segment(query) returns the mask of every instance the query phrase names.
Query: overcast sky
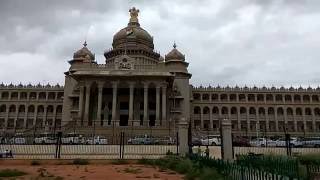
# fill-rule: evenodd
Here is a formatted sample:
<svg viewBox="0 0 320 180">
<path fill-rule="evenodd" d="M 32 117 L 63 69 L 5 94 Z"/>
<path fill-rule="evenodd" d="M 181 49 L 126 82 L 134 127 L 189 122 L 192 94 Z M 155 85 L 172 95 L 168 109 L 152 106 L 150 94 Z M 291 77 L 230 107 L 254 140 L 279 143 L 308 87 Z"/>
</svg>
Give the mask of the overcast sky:
<svg viewBox="0 0 320 180">
<path fill-rule="evenodd" d="M 111 47 L 113 34 L 127 25 L 129 18 L 128 9 L 134 6 L 140 9 L 139 19 L 141 26 L 154 37 L 155 50 L 160 52 L 162 57 L 171 50 L 175 40 L 179 50 L 186 56 L 186 60 L 190 63 L 189 70 L 193 75 L 191 81 L 193 85 L 248 86 L 296 86 L 319 86 L 320 80 L 320 0 L 192 0 L 116 0 L 112 1 L 100 0 L 62 0 L 58 1 L 46 0 L 0 0 L 0 82 L 9 83 L 41 83 L 64 84 L 64 73 L 69 67 L 67 61 L 71 59 L 74 52 L 82 47 L 83 40 L 87 39 L 88 47 L 96 56 L 98 63 L 104 63 L 103 52 Z"/>
</svg>

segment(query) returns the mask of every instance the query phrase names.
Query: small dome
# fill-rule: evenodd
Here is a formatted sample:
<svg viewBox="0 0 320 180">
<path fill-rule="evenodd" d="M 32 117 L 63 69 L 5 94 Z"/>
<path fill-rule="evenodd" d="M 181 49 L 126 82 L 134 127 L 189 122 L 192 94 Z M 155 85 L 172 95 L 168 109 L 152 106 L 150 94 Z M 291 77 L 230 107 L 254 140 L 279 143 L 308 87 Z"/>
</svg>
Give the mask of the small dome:
<svg viewBox="0 0 320 180">
<path fill-rule="evenodd" d="M 153 49 L 154 47 L 153 42 L 153 38 L 147 31 L 140 27 L 139 21 L 138 20 L 138 16 L 139 10 L 134 7 L 129 10 L 131 16 L 129 21 L 128 26 L 122 29 L 115 34 L 113 38 L 113 44 L 112 44 L 114 48 L 123 48 L 126 46 L 130 46 L 131 43 L 135 44 L 133 45 L 139 44 L 145 47 Z"/>
<path fill-rule="evenodd" d="M 83 48 L 82 48 L 76 52 L 74 53 L 73 58 L 76 59 L 86 59 L 88 61 L 93 61 L 95 58 L 93 53 L 92 55 L 92 52 L 86 47 L 87 45 L 86 41 L 83 45 Z"/>
<path fill-rule="evenodd" d="M 180 60 L 184 61 L 185 60 L 185 56 L 179 51 L 178 51 L 176 47 L 177 47 L 175 43 L 174 42 L 173 48 L 166 56 L 165 54 L 165 59 L 166 61 L 171 60 Z"/>
</svg>

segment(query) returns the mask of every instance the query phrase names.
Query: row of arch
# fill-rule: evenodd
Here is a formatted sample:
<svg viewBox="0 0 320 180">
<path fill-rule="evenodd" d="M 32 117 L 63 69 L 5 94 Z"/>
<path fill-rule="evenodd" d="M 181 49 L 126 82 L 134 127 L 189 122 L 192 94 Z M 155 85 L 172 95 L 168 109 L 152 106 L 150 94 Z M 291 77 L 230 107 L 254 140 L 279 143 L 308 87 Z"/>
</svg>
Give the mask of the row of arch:
<svg viewBox="0 0 320 180">
<path fill-rule="evenodd" d="M 57 100 L 55 99 L 61 100 L 63 96 L 63 92 L 16 92 L 18 91 L 11 92 L 5 91 L 0 94 L 1 95 L 0 98 L 3 99 L 32 99 L 47 100 L 45 99 L 52 100 Z"/>
<path fill-rule="evenodd" d="M 201 109 L 200 106 L 195 106 L 193 110 L 193 114 L 211 114 L 209 113 L 216 114 L 238 114 L 238 110 L 240 114 L 245 114 L 249 113 L 251 115 L 257 115 L 255 114 L 264 115 L 266 114 L 271 115 L 276 115 L 274 114 L 280 115 L 284 115 L 285 112 L 288 115 L 311 115 L 320 116 L 320 108 L 316 107 L 316 108 L 305 107 L 307 108 L 295 107 L 297 108 L 287 107 L 286 108 L 280 107 L 276 108 L 272 107 L 258 107 L 260 108 L 254 107 L 233 107 L 229 108 L 224 106 L 219 109 L 219 107 L 215 106 L 211 109 L 207 106 L 206 106 Z"/>
<path fill-rule="evenodd" d="M 30 105 L 27 107 L 24 105 L 12 105 L 8 106 L 3 104 L 3 105 L 0 106 L 0 113 L 4 113 L 8 111 L 10 113 L 22 113 L 27 111 L 29 113 L 34 113 L 37 107 L 37 112 L 39 112 L 40 113 L 45 111 L 45 106 L 43 105 L 34 106 L 36 105 Z M 48 113 L 52 113 L 54 112 L 54 108 L 56 113 L 62 113 L 62 105 L 57 105 L 55 109 L 54 106 L 55 105 L 48 105 L 46 108 L 46 112 Z"/>
<path fill-rule="evenodd" d="M 194 100 L 215 101 L 246 101 L 253 102 L 258 101 L 262 102 L 267 101 L 271 101 L 284 102 L 282 101 L 289 102 L 319 102 L 319 96 L 314 94 L 315 95 L 310 95 L 304 94 L 306 95 L 294 94 L 221 94 L 197 93 L 193 93 L 193 98 Z"/>
</svg>

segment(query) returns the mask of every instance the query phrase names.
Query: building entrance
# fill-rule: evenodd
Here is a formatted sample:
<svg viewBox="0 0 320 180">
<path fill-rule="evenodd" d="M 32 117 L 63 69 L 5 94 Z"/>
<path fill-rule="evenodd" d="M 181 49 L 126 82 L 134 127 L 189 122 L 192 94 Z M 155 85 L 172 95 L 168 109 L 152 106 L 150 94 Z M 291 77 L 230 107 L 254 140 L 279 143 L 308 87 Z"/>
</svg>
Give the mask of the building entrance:
<svg viewBox="0 0 320 180">
<path fill-rule="evenodd" d="M 127 115 L 120 115 L 120 126 L 128 126 L 128 120 L 129 116 Z"/>
</svg>

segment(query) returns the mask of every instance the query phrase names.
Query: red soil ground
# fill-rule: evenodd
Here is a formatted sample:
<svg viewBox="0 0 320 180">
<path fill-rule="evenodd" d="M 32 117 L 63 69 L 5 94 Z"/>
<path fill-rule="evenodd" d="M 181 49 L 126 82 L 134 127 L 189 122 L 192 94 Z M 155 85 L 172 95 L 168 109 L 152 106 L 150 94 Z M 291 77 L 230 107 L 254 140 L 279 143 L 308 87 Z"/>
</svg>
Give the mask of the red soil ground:
<svg viewBox="0 0 320 180">
<path fill-rule="evenodd" d="M 40 165 L 36 166 L 31 166 L 31 161 L 25 160 L 0 160 L 0 170 L 7 169 L 16 169 L 28 173 L 27 175 L 14 178 L 17 180 L 20 179 L 28 180 L 31 179 L 45 179 L 60 180 L 62 179 L 71 180 L 127 180 L 137 179 L 144 180 L 142 179 L 173 180 L 179 180 L 183 179 L 183 175 L 176 174 L 175 172 L 169 171 L 162 171 L 153 167 L 136 164 L 134 162 L 130 162 L 130 164 L 114 165 L 107 161 L 90 161 L 90 165 L 66 165 L 72 163 L 69 161 L 48 161 L 50 160 L 40 161 L 39 159 Z"/>
</svg>

